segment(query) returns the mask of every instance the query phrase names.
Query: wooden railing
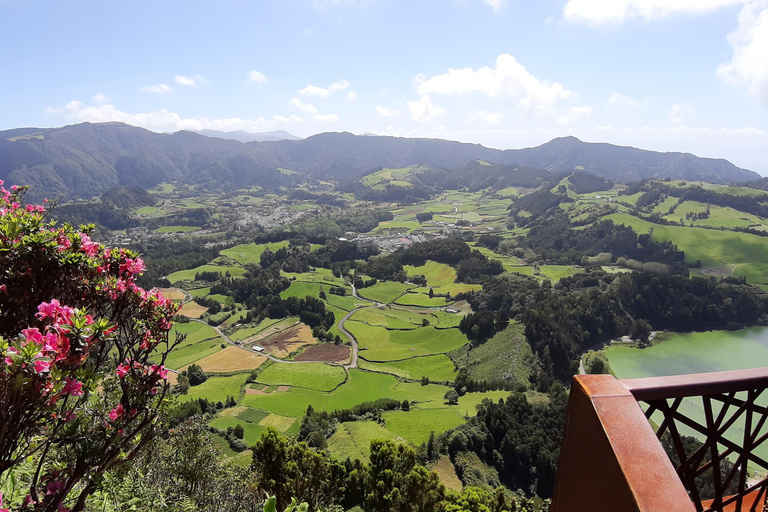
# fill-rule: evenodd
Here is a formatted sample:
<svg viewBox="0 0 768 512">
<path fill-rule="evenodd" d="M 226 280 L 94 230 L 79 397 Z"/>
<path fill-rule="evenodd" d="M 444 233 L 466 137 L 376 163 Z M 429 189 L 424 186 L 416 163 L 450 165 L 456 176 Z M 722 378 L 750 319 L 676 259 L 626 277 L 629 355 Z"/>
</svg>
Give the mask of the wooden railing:
<svg viewBox="0 0 768 512">
<path fill-rule="evenodd" d="M 748 479 L 746 468 L 766 475 L 768 463 L 754 451 L 768 439 L 768 368 L 759 369 L 653 378 L 618 380 L 608 375 L 581 375 L 574 377 L 570 398 L 566 430 L 551 508 L 552 512 L 581 511 L 607 512 L 640 511 L 741 511 L 762 512 L 765 508 L 768 478 Z M 713 486 L 712 496 L 701 496 L 694 480 L 706 476 Z M 683 435 L 694 435 L 704 444 L 692 449 L 683 440 Z M 672 462 L 659 441 L 663 437 L 675 455 L 676 465 Z M 700 406 L 682 406 L 693 400 L 700 402 Z"/>
</svg>

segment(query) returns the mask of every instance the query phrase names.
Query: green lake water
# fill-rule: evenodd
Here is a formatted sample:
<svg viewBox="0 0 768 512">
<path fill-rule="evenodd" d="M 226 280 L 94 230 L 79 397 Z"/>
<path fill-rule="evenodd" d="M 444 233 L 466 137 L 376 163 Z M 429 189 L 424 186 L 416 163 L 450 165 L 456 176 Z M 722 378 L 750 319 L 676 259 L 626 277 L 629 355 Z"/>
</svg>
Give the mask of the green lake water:
<svg viewBox="0 0 768 512">
<path fill-rule="evenodd" d="M 619 345 L 608 347 L 607 352 L 611 367 L 619 379 L 723 371 L 764 367 L 768 367 L 768 328 L 759 327 L 733 331 L 714 331 L 697 333 L 675 334 L 656 345 L 645 349 L 640 349 Z M 701 424 L 704 424 L 704 409 L 700 398 L 689 398 L 680 405 L 680 412 Z M 743 421 L 737 421 L 729 430 L 726 437 L 740 443 L 744 436 Z M 764 443 L 753 451 L 764 459 L 768 456 L 768 446 Z M 690 429 L 678 423 L 682 434 L 703 437 Z M 768 390 L 758 400 L 759 405 L 768 406 Z M 659 425 L 663 419 L 658 412 L 652 419 Z M 739 393 L 738 397 L 744 397 L 747 393 Z M 714 407 L 715 416 L 720 407 Z"/>
</svg>

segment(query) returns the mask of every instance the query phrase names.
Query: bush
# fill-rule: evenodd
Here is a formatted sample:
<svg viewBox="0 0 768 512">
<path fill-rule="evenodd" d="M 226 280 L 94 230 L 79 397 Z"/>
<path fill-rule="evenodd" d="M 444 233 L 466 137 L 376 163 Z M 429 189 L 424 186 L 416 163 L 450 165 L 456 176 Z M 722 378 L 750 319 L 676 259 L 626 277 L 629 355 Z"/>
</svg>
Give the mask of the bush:
<svg viewBox="0 0 768 512">
<path fill-rule="evenodd" d="M 144 269 L 143 261 L 131 250 L 109 249 L 91 240 L 92 225 L 78 229 L 46 220 L 45 207 L 34 205 L 21 206 L 24 188 L 4 189 L 0 180 L 0 358 L 6 363 L 0 367 L 0 415 L 3 419 L 4 434 L 0 439 L 0 481 L 19 464 L 33 461 L 36 467 L 29 481 L 28 492 L 37 512 L 63 509 L 65 501 L 72 512 L 83 511 L 87 497 L 94 492 L 106 472 L 133 458 L 162 430 L 157 420 L 169 387 L 163 362 L 175 343 L 170 341 L 171 320 L 179 308 L 157 293 L 143 290 L 135 282 Z"/>
</svg>

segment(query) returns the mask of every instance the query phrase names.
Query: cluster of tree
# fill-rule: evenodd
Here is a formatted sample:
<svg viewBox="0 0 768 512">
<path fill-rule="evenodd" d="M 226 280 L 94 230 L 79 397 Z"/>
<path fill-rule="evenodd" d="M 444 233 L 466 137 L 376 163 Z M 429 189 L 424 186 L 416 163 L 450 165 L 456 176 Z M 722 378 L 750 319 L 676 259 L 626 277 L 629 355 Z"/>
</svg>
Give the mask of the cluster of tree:
<svg viewBox="0 0 768 512">
<path fill-rule="evenodd" d="M 100 202 L 90 202 L 86 203 L 73 203 L 56 206 L 54 210 L 56 216 L 60 222 L 66 222 L 76 226 L 94 223 L 99 226 L 105 227 L 111 230 L 122 230 L 135 227 L 140 225 L 140 221 L 133 219 L 124 211 L 111 204 Z"/>
<path fill-rule="evenodd" d="M 366 280 L 359 276 L 355 276 L 353 281 L 355 288 L 360 289 L 366 288 L 374 285 L 378 283 L 378 281 L 376 278 L 368 279 Z"/>
<path fill-rule="evenodd" d="M 207 375 L 199 365 L 192 363 L 187 369 L 182 371 L 181 375 L 187 378 L 189 382 L 190 386 L 196 386 L 201 384 L 207 380 Z"/>
<path fill-rule="evenodd" d="M 670 242 L 651 240 L 651 234 L 637 235 L 631 227 L 615 223 L 610 220 L 603 220 L 581 229 L 574 229 L 566 212 L 556 210 L 541 219 L 528 233 L 522 243 L 536 252 L 540 257 L 548 262 L 566 264 L 579 264 L 585 262 L 584 257 L 610 253 L 612 260 L 622 257 L 644 262 L 658 262 L 669 266 L 672 272 L 687 275 L 684 252 Z"/>
<path fill-rule="evenodd" d="M 404 404 L 396 400 L 383 398 L 373 401 L 362 402 L 349 409 L 341 409 L 330 412 L 324 411 L 316 411 L 310 404 L 302 420 L 298 440 L 306 442 L 312 447 L 324 450 L 327 446 L 327 439 L 336 432 L 338 423 L 369 420 L 382 422 L 381 413 L 402 408 Z"/>
<path fill-rule="evenodd" d="M 549 392 L 550 402 L 546 405 L 531 405 L 523 393 L 513 393 L 506 399 L 501 399 L 497 402 L 485 399 L 478 407 L 476 416 L 469 419 L 466 423 L 431 440 L 426 450 L 434 454 L 446 449 L 454 462 L 462 452 L 471 452 L 477 455 L 482 462 L 497 470 L 502 484 L 511 489 L 525 489 L 542 497 L 550 497 L 553 491 L 558 458 L 565 425 L 565 414 L 567 406 L 567 395 L 562 385 L 556 383 Z"/>
<path fill-rule="evenodd" d="M 546 501 L 537 506 L 533 500 L 516 493 L 508 493 L 501 489 L 492 490 L 468 488 L 461 492 L 447 491 L 436 472 L 428 471 L 420 462 L 416 451 L 407 445 L 383 440 L 371 441 L 370 463 L 355 461 L 338 462 L 325 451 L 317 451 L 303 442 L 291 443 L 270 427 L 253 446 L 253 459 L 254 483 L 262 491 L 276 497 L 278 510 L 287 506 L 293 498 L 307 503 L 312 510 L 322 509 L 332 504 L 339 504 L 345 510 L 358 507 L 370 512 L 430 512 L 438 510 L 453 512 L 472 510 L 493 512 L 512 511 L 544 511 L 548 505 Z"/>
<path fill-rule="evenodd" d="M 302 189 L 297 189 L 289 194 L 288 199 L 313 201 L 311 202 L 319 205 L 342 206 L 346 205 L 346 201 L 337 194 L 321 193 L 315 193 Z"/>
<path fill-rule="evenodd" d="M 215 271 L 204 271 L 200 272 L 196 272 L 194 279 L 197 281 L 201 281 L 214 282 L 219 280 L 222 276 L 221 272 Z"/>
<path fill-rule="evenodd" d="M 577 194 L 586 194 L 600 191 L 609 190 L 614 186 L 613 182 L 591 174 L 583 172 L 576 172 L 571 174 L 568 179 L 571 185 L 571 190 Z"/>
<path fill-rule="evenodd" d="M 151 230 L 157 229 L 163 226 L 171 225 L 192 226 L 200 227 L 205 226 L 211 216 L 211 212 L 205 208 L 196 208 L 192 209 L 186 209 L 182 211 L 164 216 L 160 218 L 150 218 L 143 221 L 144 225 Z"/>
<path fill-rule="evenodd" d="M 678 331 L 693 331 L 740 328 L 751 325 L 768 323 L 768 294 L 738 281 L 724 280 L 720 282 L 699 278 L 641 272 L 612 275 L 596 269 L 564 279 L 555 286 L 539 286 L 535 279 L 522 276 L 493 278 L 486 281 L 482 291 L 463 295 L 476 311 L 463 320 L 464 324 L 490 325 L 490 316 L 487 312 L 506 312 L 508 318 L 517 318 L 524 324 L 526 337 L 542 366 L 543 375 L 534 375 L 540 388 L 548 389 L 552 377 L 565 380 L 577 372 L 579 355 L 589 346 L 629 333 L 635 323 L 643 319 L 655 329 L 672 329 Z"/>
<path fill-rule="evenodd" d="M 133 243 L 130 248 L 141 254 L 147 268 L 145 272 L 138 281 L 141 285 L 148 288 L 170 284 L 163 277 L 177 271 L 194 268 L 206 264 L 219 256 L 219 249 L 215 247 L 208 247 L 187 237 L 182 237 L 171 239 L 166 238 L 151 238 Z"/>
<path fill-rule="evenodd" d="M 456 190 L 467 189 L 474 192 L 485 189 L 498 190 L 510 187 L 535 188 L 544 184 L 552 176 L 549 171 L 539 168 L 511 165 L 494 165 L 476 160 L 472 160 L 463 166 L 434 177 L 436 183 L 442 188 L 448 190 Z"/>
<path fill-rule="evenodd" d="M 729 207 L 739 211 L 763 217 L 768 217 L 768 194 L 758 195 L 739 195 L 720 192 L 716 190 L 706 189 L 698 185 L 686 186 L 673 186 L 654 180 L 650 180 L 633 185 L 632 190 L 627 189 L 624 193 L 645 191 L 637 202 L 638 207 L 657 203 L 665 196 L 679 198 L 679 202 L 692 201 L 724 207 Z"/>
<path fill-rule="evenodd" d="M 382 209 L 346 210 L 342 213 L 335 213 L 315 216 L 309 221 L 279 227 L 256 237 L 255 243 L 276 242 L 304 236 L 308 242 L 322 244 L 327 240 L 342 237 L 348 232 L 363 233 L 369 232 L 378 226 L 380 222 L 394 219 L 393 214 L 387 210 Z"/>
<path fill-rule="evenodd" d="M 416 214 L 416 218 L 419 223 L 421 223 L 432 220 L 434 215 L 432 212 L 420 212 Z"/>
<path fill-rule="evenodd" d="M 557 207 L 562 203 L 574 201 L 569 196 L 554 194 L 545 186 L 540 190 L 523 196 L 515 200 L 509 208 L 510 221 L 511 227 L 517 226 L 524 227 L 541 216 L 545 213 Z"/>
<path fill-rule="evenodd" d="M 329 288 L 329 293 L 340 296 L 346 296 L 346 292 L 347 292 L 346 288 L 342 286 L 333 286 Z"/>
</svg>

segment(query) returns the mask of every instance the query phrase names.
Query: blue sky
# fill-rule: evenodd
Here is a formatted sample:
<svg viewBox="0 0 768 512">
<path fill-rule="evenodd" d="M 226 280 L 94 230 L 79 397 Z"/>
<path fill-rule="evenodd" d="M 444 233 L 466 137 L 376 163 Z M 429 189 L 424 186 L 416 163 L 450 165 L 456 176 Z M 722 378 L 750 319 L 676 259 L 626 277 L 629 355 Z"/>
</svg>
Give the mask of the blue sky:
<svg viewBox="0 0 768 512">
<path fill-rule="evenodd" d="M 28 126 L 51 127 L 86 121 L 122 121 L 160 132 L 194 129 L 265 131 L 282 129 L 303 137 L 326 131 L 446 138 L 506 149 L 533 146 L 564 135 L 664 151 L 688 151 L 702 156 L 727 158 L 735 164 L 768 175 L 768 0 L 339 0 L 307 0 L 135 1 L 129 2 L 0 0 L 0 129 Z"/>
</svg>

